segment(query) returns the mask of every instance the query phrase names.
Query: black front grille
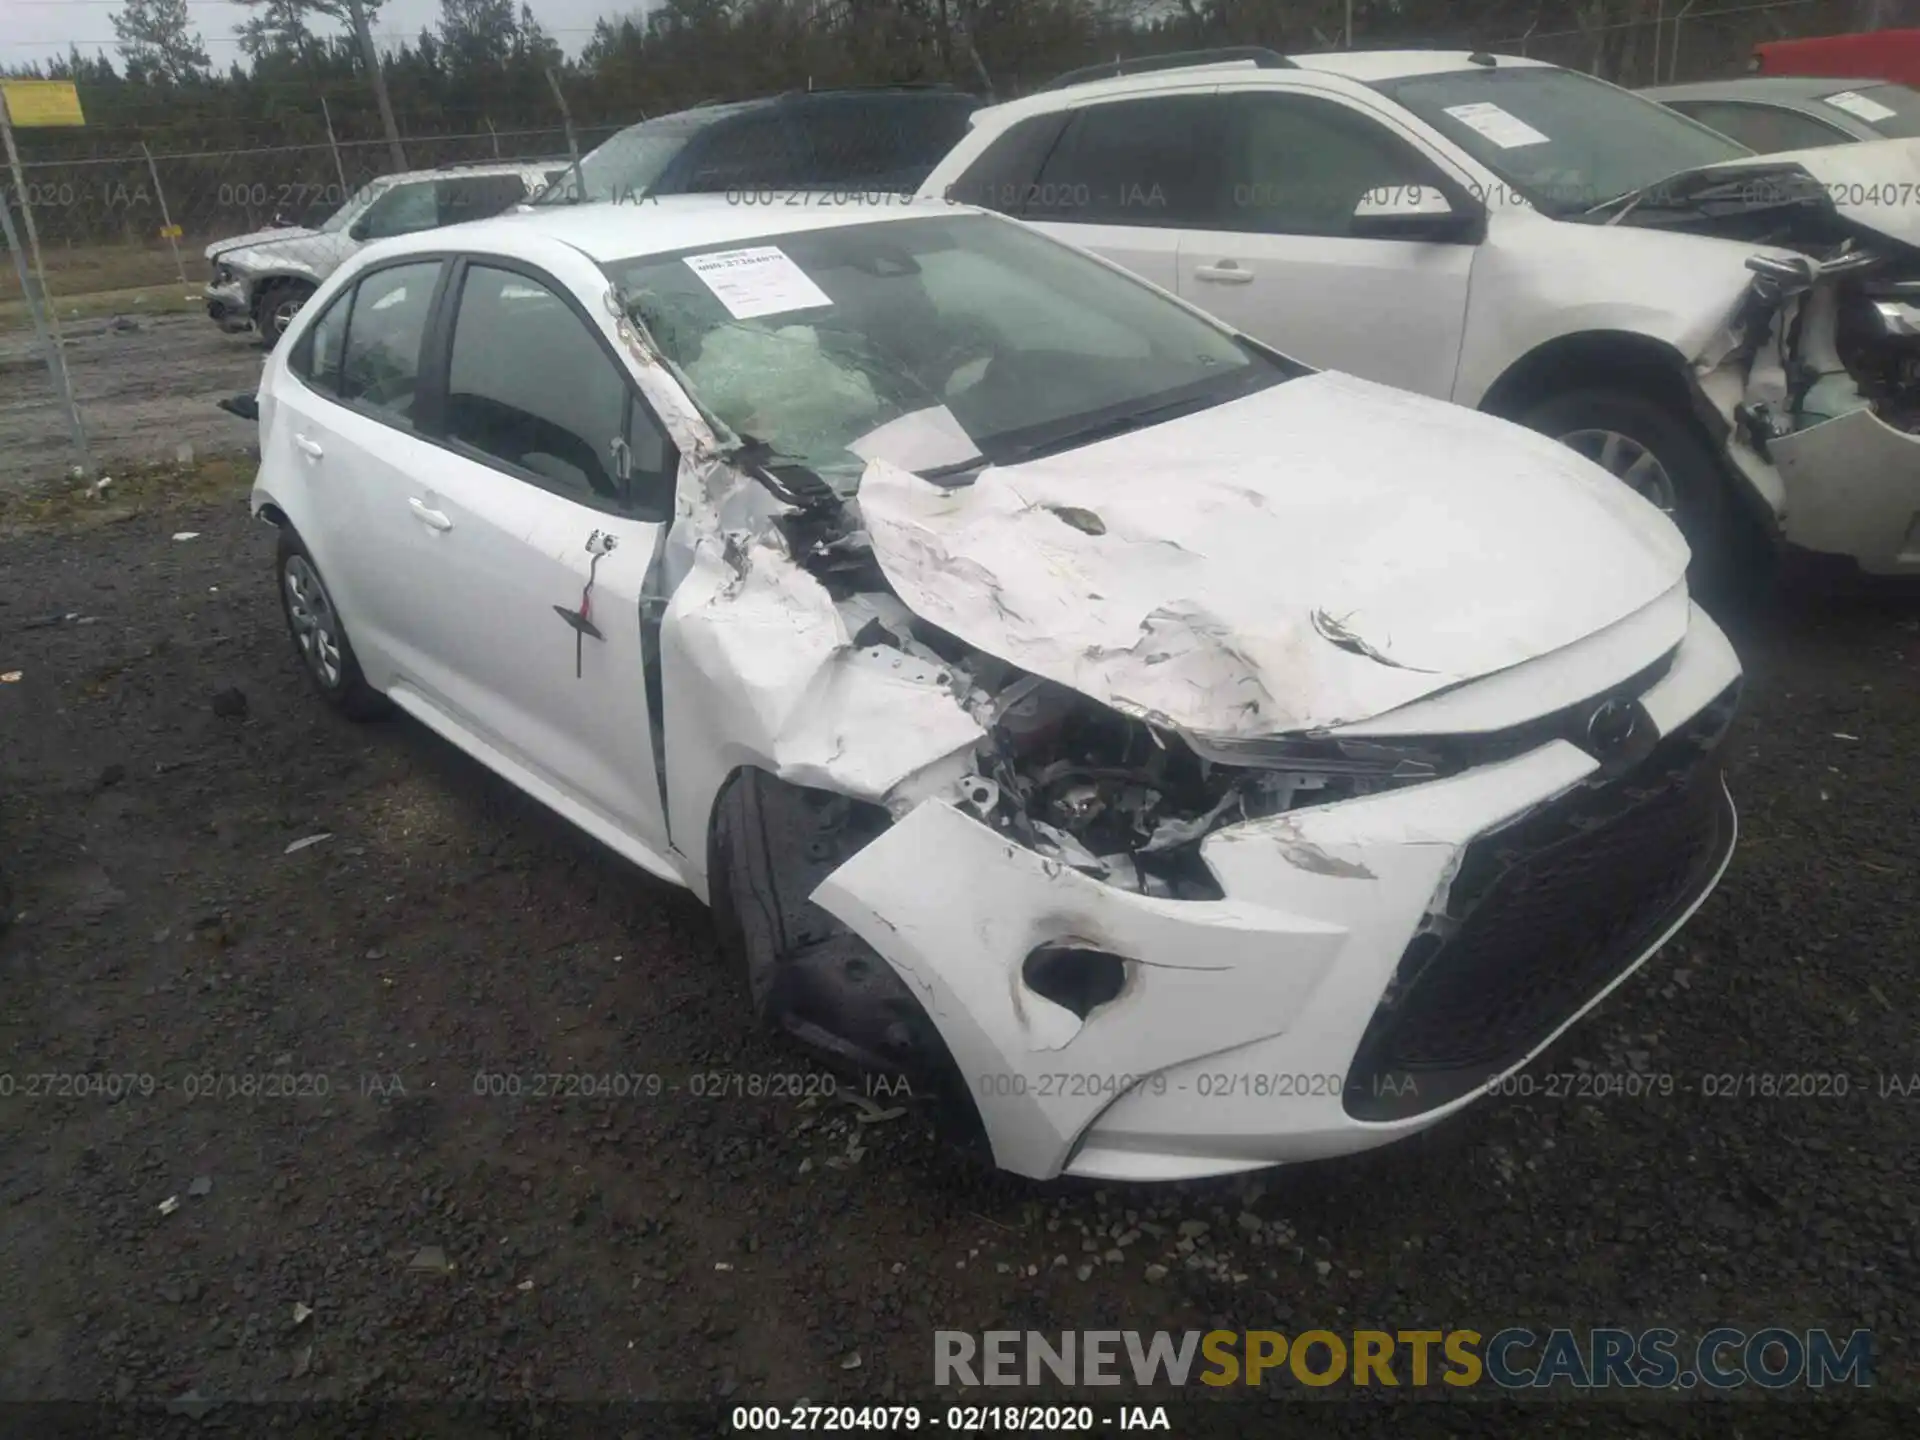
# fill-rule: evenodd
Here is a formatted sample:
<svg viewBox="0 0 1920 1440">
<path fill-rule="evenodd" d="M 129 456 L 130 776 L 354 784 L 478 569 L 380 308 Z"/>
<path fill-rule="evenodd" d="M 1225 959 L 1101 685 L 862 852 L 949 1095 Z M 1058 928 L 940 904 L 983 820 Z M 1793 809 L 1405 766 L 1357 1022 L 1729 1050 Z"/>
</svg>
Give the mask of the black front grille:
<svg viewBox="0 0 1920 1440">
<path fill-rule="evenodd" d="M 1685 726 L 1618 766 L 1604 767 L 1572 792 L 1470 843 L 1453 878 L 1403 957 L 1358 1049 L 1344 1107 L 1356 1120 L 1387 1121 L 1424 1113 L 1473 1090 L 1523 1057 L 1640 956 L 1709 883 L 1732 841 L 1731 813 L 1721 784 L 1717 750 L 1738 699 L 1736 684 Z"/>
</svg>

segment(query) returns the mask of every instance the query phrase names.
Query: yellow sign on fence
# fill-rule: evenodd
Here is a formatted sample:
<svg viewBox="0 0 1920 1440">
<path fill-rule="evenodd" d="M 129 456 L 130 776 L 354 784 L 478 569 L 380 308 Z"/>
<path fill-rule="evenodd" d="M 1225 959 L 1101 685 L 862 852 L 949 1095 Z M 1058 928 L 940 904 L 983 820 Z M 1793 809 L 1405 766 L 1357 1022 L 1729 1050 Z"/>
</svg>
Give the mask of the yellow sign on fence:
<svg viewBox="0 0 1920 1440">
<path fill-rule="evenodd" d="M 9 79 L 0 82 L 0 92 L 4 97 L 9 117 L 14 127 L 84 126 L 85 120 L 75 84 L 67 81 Z"/>
<path fill-rule="evenodd" d="M 184 232 L 180 226 L 171 224 L 162 227 L 159 232 L 161 238 L 176 239 L 182 238 Z"/>
</svg>

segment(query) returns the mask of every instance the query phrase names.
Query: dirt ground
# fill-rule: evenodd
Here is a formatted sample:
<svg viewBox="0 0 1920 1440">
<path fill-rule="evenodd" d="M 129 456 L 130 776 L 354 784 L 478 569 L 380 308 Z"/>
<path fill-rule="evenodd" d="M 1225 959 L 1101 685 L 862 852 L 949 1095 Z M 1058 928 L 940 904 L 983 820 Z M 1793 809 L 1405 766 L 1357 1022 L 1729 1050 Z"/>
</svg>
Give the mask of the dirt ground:
<svg viewBox="0 0 1920 1440">
<path fill-rule="evenodd" d="M 148 314 L 133 307 L 112 315 L 66 319 L 63 325 L 70 378 L 101 474 L 111 475 L 129 461 L 172 460 L 184 444 L 201 454 L 244 448 L 255 440 L 254 427 L 217 408 L 217 401 L 256 388 L 265 354 L 251 334 L 223 335 L 204 314 Z M 75 462 L 65 418 L 31 328 L 0 328 L 0 489 L 64 473 Z"/>
<path fill-rule="evenodd" d="M 1911 601 L 1790 597 L 1730 619 L 1752 680 L 1729 754 L 1744 832 L 1730 874 L 1681 938 L 1534 1068 L 1544 1093 L 1485 1102 L 1418 1141 L 1348 1160 L 1172 1189 L 1030 1184 L 985 1173 L 935 1144 L 918 1109 L 868 1124 L 855 1102 L 692 1093 L 696 1077 L 804 1072 L 794 1051 L 751 1030 L 699 904 L 634 872 L 406 719 L 356 727 L 325 710 L 296 670 L 270 583 L 271 533 L 244 516 L 239 466 L 150 479 L 99 505 L 0 505 L 0 673 L 0 816 L 16 919 L 0 943 L 0 1397 L 227 1403 L 183 1433 L 210 1434 L 247 1399 L 405 1398 L 952 1401 L 930 1389 L 935 1329 L 1669 1326 L 1690 1335 L 1720 1324 L 1875 1331 L 1877 1394 L 1907 1401 L 1907 1419 L 1740 1404 L 1740 1433 L 1911 1434 L 1920 1300 L 1920 1103 L 1885 1087 L 1914 1074 L 1920 611 Z M 1563 1403 L 1533 1412 L 1532 1433 L 1728 1434 L 1723 1405 Z M 1492 1433 L 1503 1406 L 1314 1406 L 1326 1427 L 1386 1434 Z M 556 1100 L 492 1093 L 547 1074 L 662 1076 L 660 1094 Z M 1703 1096 L 1702 1076 L 1846 1075 L 1843 1097 Z M 1675 1077 L 1670 1097 L 1546 1095 L 1549 1077 L 1583 1068 Z M 184 364 L 157 327 L 144 373 Z M 297 1076 L 297 1095 L 258 1093 L 260 1074 Z M 1226 1433 L 1265 1433 L 1239 1409 Z"/>
</svg>

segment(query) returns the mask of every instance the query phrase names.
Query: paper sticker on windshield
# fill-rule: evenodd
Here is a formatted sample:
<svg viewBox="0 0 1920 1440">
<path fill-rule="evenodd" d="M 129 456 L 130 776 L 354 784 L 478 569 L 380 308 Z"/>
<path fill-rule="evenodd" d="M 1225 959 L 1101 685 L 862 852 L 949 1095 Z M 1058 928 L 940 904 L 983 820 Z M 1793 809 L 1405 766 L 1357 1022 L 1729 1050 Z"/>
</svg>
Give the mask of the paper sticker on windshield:
<svg viewBox="0 0 1920 1440">
<path fill-rule="evenodd" d="M 778 246 L 760 246 L 687 257 L 685 262 L 736 319 L 747 319 L 827 306 L 833 303 Z"/>
<path fill-rule="evenodd" d="M 1869 123 L 1876 123 L 1895 118 L 1898 112 L 1857 92 L 1845 91 L 1823 97 L 1824 103 L 1846 111 Z"/>
<path fill-rule="evenodd" d="M 1549 142 L 1549 137 L 1492 102 L 1479 102 L 1446 107 L 1446 113 L 1473 129 L 1503 150 Z"/>
</svg>

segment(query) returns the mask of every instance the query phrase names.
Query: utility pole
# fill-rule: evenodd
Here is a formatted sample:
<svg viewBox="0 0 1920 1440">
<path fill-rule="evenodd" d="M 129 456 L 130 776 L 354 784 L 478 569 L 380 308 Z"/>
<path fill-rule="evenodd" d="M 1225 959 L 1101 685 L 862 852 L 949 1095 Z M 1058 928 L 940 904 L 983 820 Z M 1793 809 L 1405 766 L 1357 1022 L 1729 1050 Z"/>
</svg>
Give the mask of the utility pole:
<svg viewBox="0 0 1920 1440">
<path fill-rule="evenodd" d="M 407 164 L 387 89 L 380 58 L 362 0 L 345 0 L 351 23 L 372 83 L 389 144 L 393 168 L 397 172 L 406 170 Z"/>
</svg>

